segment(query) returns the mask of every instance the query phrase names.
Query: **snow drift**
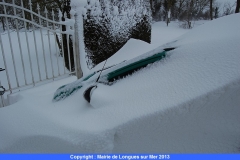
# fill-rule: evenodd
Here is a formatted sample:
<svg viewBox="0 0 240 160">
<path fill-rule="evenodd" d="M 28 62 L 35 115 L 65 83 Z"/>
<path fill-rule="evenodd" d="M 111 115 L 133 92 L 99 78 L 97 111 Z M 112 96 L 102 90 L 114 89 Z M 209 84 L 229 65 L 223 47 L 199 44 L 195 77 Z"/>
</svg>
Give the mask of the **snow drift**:
<svg viewBox="0 0 240 160">
<path fill-rule="evenodd" d="M 169 56 L 165 59 L 150 65 L 143 69 L 118 81 L 111 86 L 99 84 L 97 89 L 93 92 L 92 101 L 94 108 L 84 101 L 82 94 L 87 85 L 72 96 L 60 102 L 52 103 L 52 95 L 58 87 L 75 79 L 62 81 L 21 92 L 22 100 L 11 106 L 0 109 L 0 153 L 14 153 L 18 152 L 25 153 L 62 153 L 79 152 L 84 153 L 88 152 L 95 153 L 135 153 L 139 152 L 150 153 L 240 153 L 240 148 L 240 69 L 240 47 L 239 43 L 240 39 L 240 13 L 214 20 L 196 28 L 172 42 L 165 45 L 167 47 L 178 47 L 174 50 L 169 52 Z"/>
</svg>

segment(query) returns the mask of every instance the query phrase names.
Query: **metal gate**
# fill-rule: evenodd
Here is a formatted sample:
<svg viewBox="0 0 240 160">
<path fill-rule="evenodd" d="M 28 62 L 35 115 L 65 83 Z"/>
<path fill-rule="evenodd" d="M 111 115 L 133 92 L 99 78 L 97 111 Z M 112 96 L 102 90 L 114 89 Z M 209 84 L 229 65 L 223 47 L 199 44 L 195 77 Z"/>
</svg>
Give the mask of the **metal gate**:
<svg viewBox="0 0 240 160">
<path fill-rule="evenodd" d="M 7 106 L 7 95 L 25 88 L 31 87 L 57 79 L 65 77 L 74 74 L 79 78 L 82 74 L 77 70 L 80 68 L 79 55 L 78 39 L 75 27 L 77 27 L 75 23 L 76 15 L 71 15 L 72 19 L 65 18 L 65 21 L 61 21 L 61 12 L 57 13 L 54 11 L 49 12 L 46 8 L 42 10 L 37 3 L 37 11 L 33 11 L 31 0 L 28 0 L 28 7 L 24 6 L 23 0 L 17 1 L 16 4 L 14 0 L 10 3 L 3 0 L 0 3 L 2 14 L 0 11 L 0 23 L 2 31 L 0 29 L 0 67 L 2 70 L 0 73 L 0 86 L 2 86 L 2 90 L 5 89 L 5 94 L 1 96 L 0 106 Z M 64 36 L 67 40 L 67 46 L 69 65 L 66 67 L 64 52 L 66 45 L 62 43 Z M 74 63 L 76 69 L 72 69 L 72 63 L 70 63 L 70 54 L 71 46 L 73 51 Z M 62 27 L 66 27 L 66 31 L 62 31 Z M 69 45 L 69 41 L 72 41 L 72 45 Z"/>
</svg>

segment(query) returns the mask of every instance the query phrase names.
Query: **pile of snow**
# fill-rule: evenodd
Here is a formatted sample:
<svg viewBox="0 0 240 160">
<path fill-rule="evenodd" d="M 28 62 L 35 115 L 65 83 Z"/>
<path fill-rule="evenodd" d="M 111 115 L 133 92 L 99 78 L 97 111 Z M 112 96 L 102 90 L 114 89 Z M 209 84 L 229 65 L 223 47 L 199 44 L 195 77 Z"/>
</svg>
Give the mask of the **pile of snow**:
<svg viewBox="0 0 240 160">
<path fill-rule="evenodd" d="M 95 153 L 105 152 L 136 153 L 140 152 L 151 153 L 239 153 L 240 141 L 240 97 L 240 54 L 239 50 L 240 32 L 238 32 L 240 27 L 240 13 L 211 21 L 190 31 L 186 34 L 163 46 L 177 48 L 169 53 L 168 57 L 122 79 L 110 86 L 99 84 L 97 89 L 93 92 L 91 105 L 86 102 L 82 96 L 85 86 L 71 97 L 56 103 L 51 102 L 53 94 L 58 87 L 75 79 L 67 79 L 25 91 L 20 93 L 22 100 L 11 106 L 0 109 L 0 153 L 14 152 L 63 153 L 84 153 L 88 152 Z M 139 51 L 136 41 L 130 40 L 136 44 L 121 50 L 129 51 L 134 48 Z"/>
</svg>

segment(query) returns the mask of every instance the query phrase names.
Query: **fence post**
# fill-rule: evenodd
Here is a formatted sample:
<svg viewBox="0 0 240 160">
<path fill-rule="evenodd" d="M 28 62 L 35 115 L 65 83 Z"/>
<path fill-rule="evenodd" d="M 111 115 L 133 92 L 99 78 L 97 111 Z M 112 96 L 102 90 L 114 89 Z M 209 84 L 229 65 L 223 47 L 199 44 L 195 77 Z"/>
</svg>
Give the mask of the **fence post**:
<svg viewBox="0 0 240 160">
<path fill-rule="evenodd" d="M 74 43 L 75 51 L 75 59 L 76 63 L 75 70 L 77 78 L 80 79 L 83 75 L 80 63 L 80 55 L 79 42 L 79 38 L 78 27 L 77 20 L 78 22 L 77 17 L 77 13 L 75 13 L 74 16 L 75 22 L 74 26 L 74 30 L 75 44 Z"/>
</svg>

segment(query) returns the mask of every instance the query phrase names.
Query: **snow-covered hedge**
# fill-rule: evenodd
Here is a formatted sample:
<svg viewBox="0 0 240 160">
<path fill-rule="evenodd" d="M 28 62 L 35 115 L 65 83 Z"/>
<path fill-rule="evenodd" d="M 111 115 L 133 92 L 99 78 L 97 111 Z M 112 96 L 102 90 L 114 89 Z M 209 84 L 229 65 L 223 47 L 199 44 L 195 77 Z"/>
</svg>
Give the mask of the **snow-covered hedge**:
<svg viewBox="0 0 240 160">
<path fill-rule="evenodd" d="M 122 1 L 116 0 L 88 0 L 87 4 L 84 8 L 83 12 L 84 22 L 84 38 L 87 62 L 89 68 L 91 68 L 108 58 L 118 51 L 130 38 L 134 38 L 142 40 L 150 43 L 151 39 L 151 19 L 150 4 L 148 0 L 126 0 Z"/>
</svg>

